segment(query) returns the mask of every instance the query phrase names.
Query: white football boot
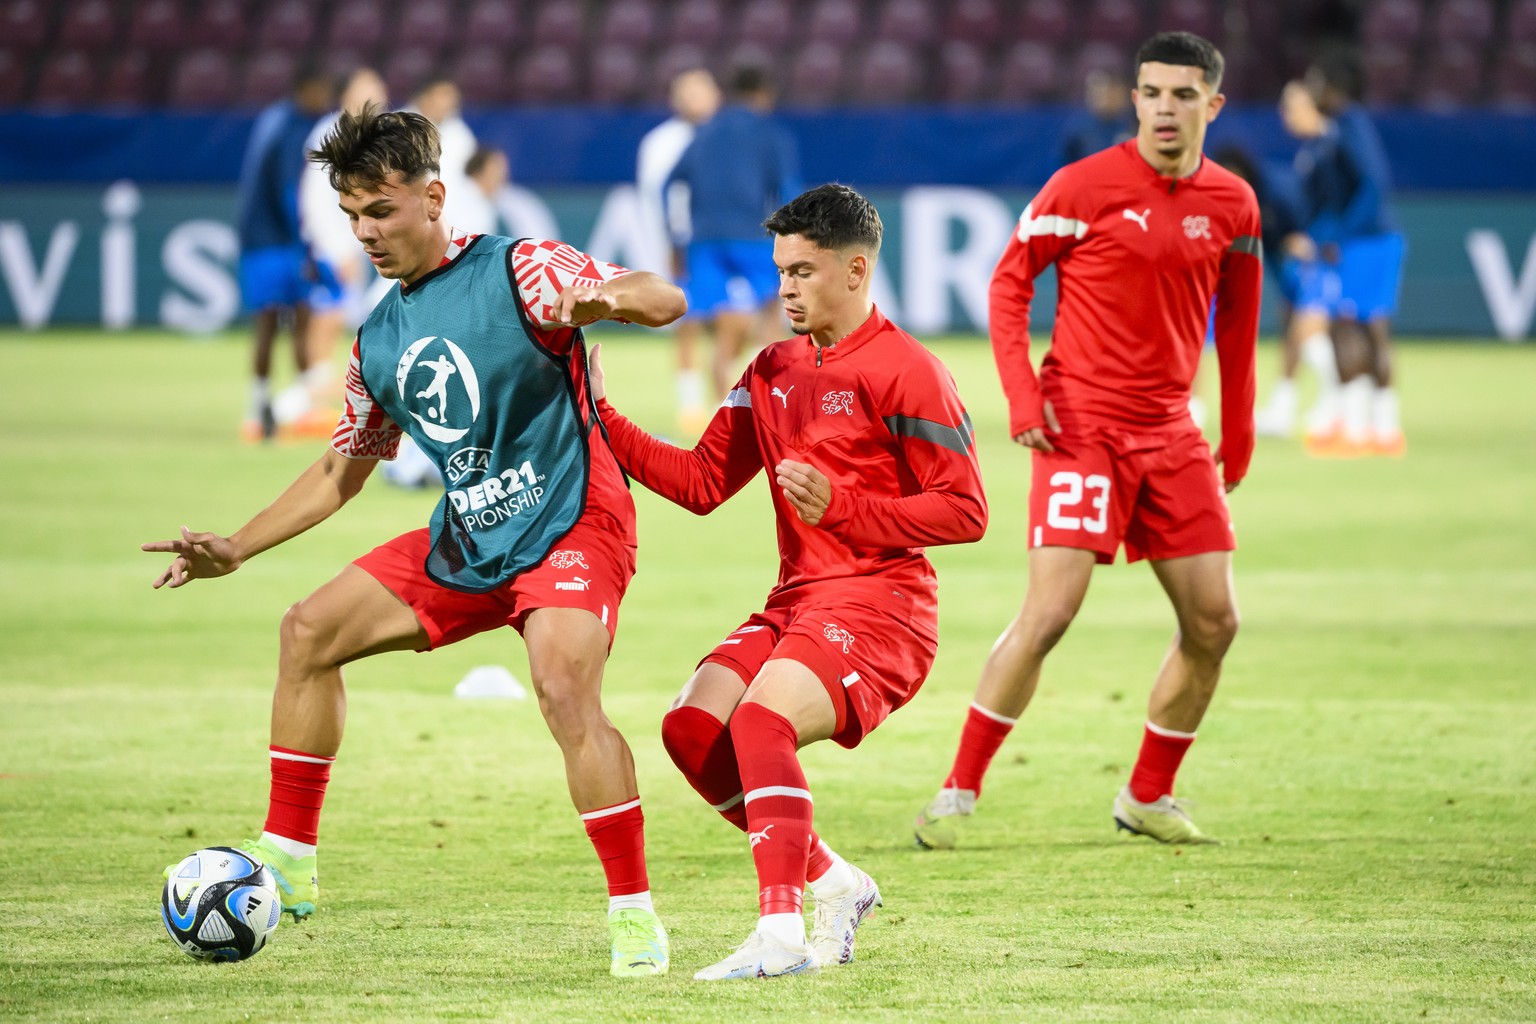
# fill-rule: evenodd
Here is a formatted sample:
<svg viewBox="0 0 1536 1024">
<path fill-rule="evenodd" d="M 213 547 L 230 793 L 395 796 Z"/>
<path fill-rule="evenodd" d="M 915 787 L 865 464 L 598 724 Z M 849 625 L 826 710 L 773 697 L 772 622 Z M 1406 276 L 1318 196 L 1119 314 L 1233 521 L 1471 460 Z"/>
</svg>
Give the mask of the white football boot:
<svg viewBox="0 0 1536 1024">
<path fill-rule="evenodd" d="M 953 849 L 957 845 L 960 821 L 974 812 L 977 796 L 973 790 L 945 788 L 940 790 L 933 800 L 926 806 L 916 819 L 914 833 L 919 846 L 929 849 Z"/>
<path fill-rule="evenodd" d="M 788 945 L 758 930 L 754 930 L 747 940 L 732 953 L 721 961 L 696 973 L 695 980 L 711 981 L 779 977 L 814 971 L 820 966 L 814 950 L 808 945 Z"/>
<path fill-rule="evenodd" d="M 1216 844 L 1220 841 L 1204 834 L 1191 820 L 1186 810 L 1167 794 L 1150 803 L 1141 803 L 1133 798 L 1127 785 L 1120 792 L 1113 803 L 1113 816 L 1117 829 L 1154 839 L 1163 843 L 1181 845 Z"/>
<path fill-rule="evenodd" d="M 854 959 L 855 932 L 860 925 L 883 901 L 877 885 L 869 875 L 853 865 L 849 865 L 857 880 L 854 886 L 841 893 L 830 895 L 812 894 L 816 902 L 810 944 L 822 966 L 846 965 Z"/>
</svg>

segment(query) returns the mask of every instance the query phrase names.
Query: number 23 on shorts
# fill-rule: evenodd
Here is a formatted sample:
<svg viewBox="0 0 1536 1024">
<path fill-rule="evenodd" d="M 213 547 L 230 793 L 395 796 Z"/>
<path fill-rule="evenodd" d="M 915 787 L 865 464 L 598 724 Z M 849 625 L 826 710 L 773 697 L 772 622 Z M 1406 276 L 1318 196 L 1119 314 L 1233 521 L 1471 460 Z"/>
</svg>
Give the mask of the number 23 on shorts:
<svg viewBox="0 0 1536 1024">
<path fill-rule="evenodd" d="M 1054 529 L 1100 534 L 1105 533 L 1108 525 L 1108 510 L 1111 481 L 1107 476 L 1100 474 L 1084 475 L 1075 471 L 1063 470 L 1052 473 L 1047 508 L 1047 525 Z"/>
</svg>

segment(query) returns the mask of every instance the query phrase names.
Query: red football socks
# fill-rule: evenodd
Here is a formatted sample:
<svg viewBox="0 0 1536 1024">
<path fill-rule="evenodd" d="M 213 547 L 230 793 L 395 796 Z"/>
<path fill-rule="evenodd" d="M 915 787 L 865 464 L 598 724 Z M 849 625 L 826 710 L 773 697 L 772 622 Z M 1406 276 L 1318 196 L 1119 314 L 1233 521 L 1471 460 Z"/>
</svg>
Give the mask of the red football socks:
<svg viewBox="0 0 1536 1024">
<path fill-rule="evenodd" d="M 291 840 L 311 845 L 317 844 L 318 823 L 334 757 L 322 757 L 272 745 L 269 749 L 271 777 L 269 808 L 264 831 Z"/>
<path fill-rule="evenodd" d="M 983 778 L 994 756 L 1013 728 L 1016 721 L 987 710 L 974 703 L 969 709 L 952 770 L 943 788 L 969 790 L 980 796 Z"/>
<path fill-rule="evenodd" d="M 684 706 L 666 713 L 662 723 L 662 737 L 665 748 L 684 777 L 709 805 L 740 830 L 747 831 L 747 816 L 742 800 L 743 793 L 735 749 L 726 726 L 706 710 L 692 706 Z"/>
<path fill-rule="evenodd" d="M 638 798 L 580 814 L 584 827 L 601 861 L 606 876 L 610 898 L 649 891 L 648 877 L 644 849 L 643 812 Z"/>
<path fill-rule="evenodd" d="M 1143 740 L 1138 758 L 1129 782 L 1130 795 L 1140 803 L 1151 803 L 1173 792 L 1175 776 L 1186 753 L 1195 739 L 1195 734 L 1179 732 L 1156 726 L 1149 721 L 1145 724 Z"/>
<path fill-rule="evenodd" d="M 684 706 L 669 712 L 663 717 L 662 736 L 664 745 L 678 769 L 701 796 L 728 821 L 745 833 L 748 829 L 741 777 L 737 765 L 737 756 L 728 728 L 711 714 L 698 707 Z M 812 831 L 806 876 L 810 879 L 818 879 L 836 863 L 835 855 Z"/>
<path fill-rule="evenodd" d="M 809 851 L 812 845 L 812 800 L 796 753 L 797 733 L 790 721 L 775 712 L 757 703 L 742 703 L 731 717 L 730 732 L 738 757 L 753 856 L 758 876 L 760 914 L 801 914 Z"/>
</svg>

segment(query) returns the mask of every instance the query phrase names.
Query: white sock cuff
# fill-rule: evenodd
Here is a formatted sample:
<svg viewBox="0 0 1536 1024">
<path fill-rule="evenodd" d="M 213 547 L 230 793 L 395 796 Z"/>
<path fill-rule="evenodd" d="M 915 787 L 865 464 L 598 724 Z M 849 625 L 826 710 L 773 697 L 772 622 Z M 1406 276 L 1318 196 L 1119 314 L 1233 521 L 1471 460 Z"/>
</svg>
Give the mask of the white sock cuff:
<svg viewBox="0 0 1536 1024">
<path fill-rule="evenodd" d="M 813 803 L 811 795 L 808 790 L 799 788 L 782 786 L 771 786 L 759 788 L 744 794 L 744 802 L 749 803 L 762 797 L 781 796 L 803 799 Z"/>
<path fill-rule="evenodd" d="M 1196 732 L 1183 732 L 1174 730 L 1159 726 L 1148 720 L 1145 724 L 1147 730 L 1159 736 L 1167 738 L 1184 739 L 1194 740 L 1196 736 Z"/>
<path fill-rule="evenodd" d="M 739 792 L 737 794 L 722 803 L 711 805 L 712 809 L 722 813 L 730 809 L 743 801 L 745 793 Z"/>
<path fill-rule="evenodd" d="M 326 757 L 309 755 L 269 747 L 269 759 L 319 764 L 330 764 L 337 760 L 335 756 Z"/>
<path fill-rule="evenodd" d="M 317 847 L 313 844 L 305 843 L 269 832 L 263 831 L 261 838 L 287 855 L 296 860 L 315 855 Z"/>
<path fill-rule="evenodd" d="M 1018 718 L 1011 718 L 1007 717 L 983 707 L 977 703 L 972 702 L 970 708 L 987 718 L 1001 724 L 1012 726 L 1016 724 Z"/>
<path fill-rule="evenodd" d="M 655 912 L 650 890 L 645 890 L 637 893 L 610 896 L 609 913 L 611 914 L 619 910 L 628 909 L 637 909 Z"/>
<path fill-rule="evenodd" d="M 618 814 L 639 807 L 641 802 L 637 796 L 634 800 L 587 812 L 579 813 L 582 821 L 597 819 Z"/>
</svg>

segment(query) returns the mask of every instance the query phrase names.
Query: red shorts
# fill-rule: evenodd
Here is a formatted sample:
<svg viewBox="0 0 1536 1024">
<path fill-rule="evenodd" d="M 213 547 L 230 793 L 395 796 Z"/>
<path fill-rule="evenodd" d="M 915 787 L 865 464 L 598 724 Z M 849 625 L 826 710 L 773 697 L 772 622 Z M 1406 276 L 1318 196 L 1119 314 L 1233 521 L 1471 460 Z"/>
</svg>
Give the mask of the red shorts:
<svg viewBox="0 0 1536 1024">
<path fill-rule="evenodd" d="M 732 669 L 749 685 L 768 659 L 792 659 L 811 668 L 828 692 L 837 715 L 833 740 L 844 747 L 853 748 L 894 710 L 908 702 L 922 685 L 932 665 L 937 647 L 936 623 L 913 621 L 911 602 L 901 599 L 884 608 L 864 597 L 838 599 L 831 597 L 802 599 L 753 614 L 743 625 L 731 633 L 699 663 L 713 662 Z"/>
<path fill-rule="evenodd" d="M 610 634 L 610 645 L 616 632 L 619 605 L 636 568 L 636 549 L 625 544 L 607 518 L 583 517 L 541 562 L 498 589 L 478 595 L 442 587 L 427 576 L 423 567 L 429 550 L 430 530 L 423 529 L 403 534 L 354 561 L 410 607 L 429 636 L 428 651 L 507 624 L 521 632 L 528 613 L 540 608 L 576 608 L 588 610 L 600 619 Z"/>
<path fill-rule="evenodd" d="M 1065 436 L 1051 437 L 1055 452 L 1033 452 L 1029 547 L 1061 546 L 1094 551 L 1099 563 L 1110 563 L 1123 542 L 1127 561 L 1160 560 L 1235 549 L 1235 535 L 1218 470 L 1204 437 L 1194 432 L 1171 435 L 1137 436 L 1125 431 L 1089 427 Z"/>
</svg>

